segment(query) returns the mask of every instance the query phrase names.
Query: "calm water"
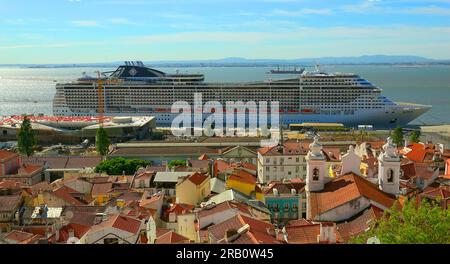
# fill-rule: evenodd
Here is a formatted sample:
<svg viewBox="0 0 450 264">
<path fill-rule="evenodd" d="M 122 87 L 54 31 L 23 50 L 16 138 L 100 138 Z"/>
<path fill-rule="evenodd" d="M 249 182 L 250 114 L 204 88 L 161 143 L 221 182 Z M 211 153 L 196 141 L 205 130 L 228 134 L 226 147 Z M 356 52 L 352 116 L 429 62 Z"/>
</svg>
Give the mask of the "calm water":
<svg viewBox="0 0 450 264">
<path fill-rule="evenodd" d="M 330 72 L 352 72 L 360 75 L 383 89 L 383 94 L 392 100 L 432 105 L 433 109 L 412 123 L 418 124 L 424 123 L 450 123 L 450 66 L 424 66 L 412 67 L 390 66 L 362 66 L 325 66 L 321 69 Z M 52 115 L 52 100 L 54 93 L 55 81 L 68 81 L 80 77 L 82 72 L 95 76 L 95 70 L 106 71 L 115 70 L 111 68 L 58 68 L 54 69 L 20 68 L 0 68 L 0 116 L 27 113 L 41 113 Z M 180 73 L 204 73 L 206 81 L 224 81 L 229 82 L 263 80 L 271 77 L 272 79 L 290 77 L 286 75 L 269 75 L 265 73 L 271 68 L 263 67 L 204 67 L 200 68 L 178 68 Z M 173 73 L 178 69 L 175 68 L 159 68 L 163 71 Z"/>
</svg>

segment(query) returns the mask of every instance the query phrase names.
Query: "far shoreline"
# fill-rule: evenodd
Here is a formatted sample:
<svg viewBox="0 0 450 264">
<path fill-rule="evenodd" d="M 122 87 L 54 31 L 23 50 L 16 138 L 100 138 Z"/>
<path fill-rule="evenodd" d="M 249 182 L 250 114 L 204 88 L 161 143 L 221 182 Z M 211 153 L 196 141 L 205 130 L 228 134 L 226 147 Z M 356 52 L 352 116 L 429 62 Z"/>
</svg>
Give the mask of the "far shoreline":
<svg viewBox="0 0 450 264">
<path fill-rule="evenodd" d="M 154 67 L 158 67 L 175 68 L 179 67 L 186 68 L 221 67 L 276 67 L 280 66 L 291 67 L 295 66 L 310 67 L 314 67 L 314 64 L 290 63 L 148 63 L 149 66 Z M 0 64 L 0 68 L 42 69 L 74 68 L 107 68 L 116 67 L 120 65 L 119 63 L 115 64 L 61 64 L 57 65 L 53 64 Z M 407 68 L 411 68 L 433 66 L 450 66 L 450 62 L 435 62 L 431 63 L 336 63 L 320 64 L 320 66 L 387 66 Z"/>
</svg>

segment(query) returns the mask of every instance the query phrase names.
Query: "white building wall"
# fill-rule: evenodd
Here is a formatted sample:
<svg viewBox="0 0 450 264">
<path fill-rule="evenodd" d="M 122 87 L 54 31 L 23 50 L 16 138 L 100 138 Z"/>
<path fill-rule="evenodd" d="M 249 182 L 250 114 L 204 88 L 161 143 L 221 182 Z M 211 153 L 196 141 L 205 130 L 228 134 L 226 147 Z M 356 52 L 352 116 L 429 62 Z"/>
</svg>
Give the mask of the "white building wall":
<svg viewBox="0 0 450 264">
<path fill-rule="evenodd" d="M 126 241 L 131 244 L 135 244 L 138 239 L 139 235 L 139 233 L 137 234 L 133 234 L 123 230 L 111 227 L 107 227 L 95 232 L 88 232 L 85 236 L 85 240 L 84 240 L 86 244 L 104 244 L 104 239 L 107 238 L 119 238 L 118 241 L 119 244 L 126 244 L 125 240 Z"/>
<path fill-rule="evenodd" d="M 350 218 L 364 210 L 370 206 L 370 200 L 364 197 L 360 197 L 356 199 L 321 214 L 316 216 L 313 220 L 320 221 L 327 221 L 336 222 L 345 220 Z"/>
<path fill-rule="evenodd" d="M 289 179 L 293 179 L 298 178 L 305 179 L 306 175 L 306 166 L 305 155 L 294 155 L 268 156 L 264 156 L 258 153 L 258 181 L 261 183 L 266 183 L 275 180 Z"/>
<path fill-rule="evenodd" d="M 176 232 L 181 235 L 188 238 L 193 241 L 198 241 L 198 236 L 197 236 L 195 220 L 196 220 L 196 215 L 193 213 L 189 214 L 178 215 L 177 218 L 177 225 Z"/>
</svg>

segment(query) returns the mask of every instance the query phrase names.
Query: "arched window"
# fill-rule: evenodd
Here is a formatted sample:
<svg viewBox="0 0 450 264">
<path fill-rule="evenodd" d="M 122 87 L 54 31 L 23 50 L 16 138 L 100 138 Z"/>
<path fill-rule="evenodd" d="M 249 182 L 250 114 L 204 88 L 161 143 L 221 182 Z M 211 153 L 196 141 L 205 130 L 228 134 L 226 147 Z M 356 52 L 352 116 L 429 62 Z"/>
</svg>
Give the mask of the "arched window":
<svg viewBox="0 0 450 264">
<path fill-rule="evenodd" d="M 314 168 L 313 171 L 313 181 L 318 181 L 319 179 L 319 170 L 318 168 Z"/>
<path fill-rule="evenodd" d="M 394 179 L 394 173 L 393 169 L 389 169 L 387 173 L 387 182 L 388 182 L 392 183 Z"/>
</svg>

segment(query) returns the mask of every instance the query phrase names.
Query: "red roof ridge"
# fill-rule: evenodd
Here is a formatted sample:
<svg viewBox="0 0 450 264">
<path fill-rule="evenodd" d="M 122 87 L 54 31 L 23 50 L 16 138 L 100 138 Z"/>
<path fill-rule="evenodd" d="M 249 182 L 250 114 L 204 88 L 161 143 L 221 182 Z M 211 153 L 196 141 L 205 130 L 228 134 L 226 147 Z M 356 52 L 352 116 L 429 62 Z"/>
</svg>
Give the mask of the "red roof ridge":
<svg viewBox="0 0 450 264">
<path fill-rule="evenodd" d="M 193 183 L 193 184 L 198 185 L 202 184 L 208 177 L 208 176 L 204 174 L 199 172 L 196 172 L 192 174 L 186 178 Z"/>
</svg>

